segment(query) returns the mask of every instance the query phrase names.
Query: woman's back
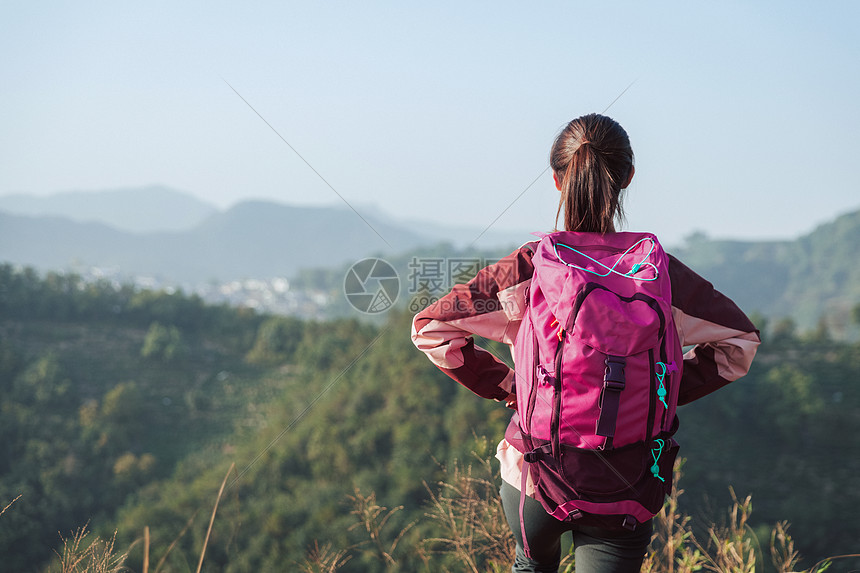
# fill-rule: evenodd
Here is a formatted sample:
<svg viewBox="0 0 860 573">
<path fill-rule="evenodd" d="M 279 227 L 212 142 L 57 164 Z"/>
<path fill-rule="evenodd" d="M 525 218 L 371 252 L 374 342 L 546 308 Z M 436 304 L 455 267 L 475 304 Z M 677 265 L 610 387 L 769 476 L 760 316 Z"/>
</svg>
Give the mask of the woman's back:
<svg viewBox="0 0 860 573">
<path fill-rule="evenodd" d="M 571 121 L 556 138 L 549 156 L 554 180 L 560 194 L 556 222 L 562 217 L 564 229 L 521 247 L 416 315 L 411 338 L 436 366 L 477 394 L 518 409 L 496 453 L 501 465 L 503 506 L 518 546 L 513 571 L 553 571 L 558 568 L 561 532 L 573 531 L 578 572 L 638 571 L 651 536 L 650 515 L 658 511 L 668 487 L 674 455 L 675 406 L 697 399 L 746 374 L 759 342 L 757 330 L 737 306 L 677 259 L 663 253 L 655 237 L 614 232 L 623 217 L 622 194 L 634 176 L 633 153 L 626 132 L 613 119 L 592 113 Z M 473 333 L 509 344 L 514 347 L 515 369 L 474 344 Z M 574 494 L 561 500 L 552 497 L 561 489 Z M 694 348 L 682 357 L 679 347 L 688 345 Z M 576 481 L 585 475 L 588 486 Z"/>
</svg>

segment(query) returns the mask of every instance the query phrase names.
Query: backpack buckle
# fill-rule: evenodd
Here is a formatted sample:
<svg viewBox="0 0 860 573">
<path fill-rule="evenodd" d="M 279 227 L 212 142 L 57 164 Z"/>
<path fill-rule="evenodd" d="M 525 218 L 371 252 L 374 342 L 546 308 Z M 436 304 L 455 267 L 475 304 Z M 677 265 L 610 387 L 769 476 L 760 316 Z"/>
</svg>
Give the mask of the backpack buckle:
<svg viewBox="0 0 860 573">
<path fill-rule="evenodd" d="M 625 378 L 624 369 L 626 362 L 624 358 L 611 356 L 605 360 L 606 369 L 604 379 L 604 388 L 618 391 L 622 391 L 625 387 Z"/>
<path fill-rule="evenodd" d="M 555 377 L 551 375 L 543 365 L 538 365 L 536 368 L 536 376 L 541 384 L 554 384 L 555 380 Z"/>
<path fill-rule="evenodd" d="M 535 463 L 552 456 L 551 446 L 550 444 L 546 444 L 523 454 L 523 458 L 525 462 L 530 464 Z"/>
<path fill-rule="evenodd" d="M 624 390 L 625 386 L 625 381 L 620 381 L 605 380 L 604 385 L 604 389 L 618 391 Z"/>
<path fill-rule="evenodd" d="M 638 523 L 637 519 L 631 515 L 626 515 L 621 526 L 630 531 L 634 531 L 637 527 Z"/>
</svg>

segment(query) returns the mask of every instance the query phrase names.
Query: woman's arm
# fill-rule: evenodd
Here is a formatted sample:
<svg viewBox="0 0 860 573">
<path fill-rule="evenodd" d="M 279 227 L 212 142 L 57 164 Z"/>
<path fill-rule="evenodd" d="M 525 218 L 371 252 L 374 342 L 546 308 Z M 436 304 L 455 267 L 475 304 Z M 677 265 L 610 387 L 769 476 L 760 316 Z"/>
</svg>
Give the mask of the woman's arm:
<svg viewBox="0 0 860 573">
<path fill-rule="evenodd" d="M 496 263 L 483 269 L 467 284 L 456 285 L 450 293 L 417 314 L 413 320 L 412 339 L 415 345 L 426 354 L 433 363 L 449 376 L 482 397 L 503 400 L 508 398 L 513 386 L 514 372 L 509 367 L 487 351 L 474 345 L 473 334 L 512 345 L 523 314 L 525 294 L 533 272 L 530 247 L 524 246 Z"/>
<path fill-rule="evenodd" d="M 702 397 L 743 376 L 748 372 L 760 341 L 759 331 L 735 303 L 715 289 L 712 284 L 670 255 L 669 271 L 671 276 L 673 316 L 683 346 L 696 345 L 685 354 L 679 398 L 679 404 L 685 404 Z"/>
</svg>

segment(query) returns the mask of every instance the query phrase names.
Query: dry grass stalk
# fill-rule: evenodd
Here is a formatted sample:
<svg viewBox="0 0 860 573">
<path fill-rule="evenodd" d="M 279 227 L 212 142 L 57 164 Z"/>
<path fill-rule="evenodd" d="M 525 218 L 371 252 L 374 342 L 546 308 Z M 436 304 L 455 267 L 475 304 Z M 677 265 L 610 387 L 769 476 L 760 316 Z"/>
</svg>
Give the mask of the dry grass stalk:
<svg viewBox="0 0 860 573">
<path fill-rule="evenodd" d="M 231 463 L 231 465 L 221 484 L 213 509 L 206 535 L 204 541 L 199 560 L 197 569 L 197 573 L 201 571 L 208 543 L 211 533 L 219 503 L 228 479 L 235 467 L 235 463 Z"/>
<path fill-rule="evenodd" d="M 89 534 L 86 526 L 80 528 L 68 539 L 61 537 L 63 544 L 63 554 L 57 554 L 60 560 L 59 567 L 59 573 L 118 573 L 125 570 L 124 564 L 127 558 L 128 553 L 115 553 L 115 543 L 116 531 L 109 540 L 103 540 L 97 536 L 90 542 L 85 541 Z"/>
<path fill-rule="evenodd" d="M 144 531 L 144 552 L 143 569 L 143 573 L 148 573 L 149 569 L 149 561 L 150 539 L 150 531 L 148 526 L 145 526 Z"/>
<path fill-rule="evenodd" d="M 431 553 L 451 554 L 466 570 L 476 573 L 507 568 L 513 560 L 515 543 L 506 521 L 495 481 L 495 474 L 490 461 L 477 456 L 482 475 L 475 477 L 473 466 L 468 466 L 464 472 L 457 464 L 449 471 L 447 479 L 437 484 L 439 488 L 435 493 L 426 485 L 430 498 L 429 512 L 424 514 L 440 526 L 444 536 L 428 539 L 423 542 L 423 547 Z"/>
<path fill-rule="evenodd" d="M 14 504 L 17 500 L 21 498 L 23 494 L 20 494 L 16 497 L 0 511 L 0 516 L 2 516 L 5 511 Z"/>
<path fill-rule="evenodd" d="M 856 554 L 845 554 L 826 558 L 818 562 L 810 569 L 805 573 L 822 573 L 828 570 L 834 561 L 848 559 L 860 560 L 860 553 Z M 855 573 L 860 570 L 860 568 L 852 568 L 848 573 Z"/>
<path fill-rule="evenodd" d="M 316 541 L 313 548 L 309 552 L 306 561 L 300 565 L 301 569 L 304 573 L 336 573 L 342 566 L 348 562 L 351 558 L 348 554 L 348 550 L 334 552 L 330 544 L 325 545 L 321 548 Z"/>
<path fill-rule="evenodd" d="M 788 522 L 783 521 L 777 523 L 771 533 L 770 545 L 770 549 L 772 561 L 779 573 L 785 573 L 796 571 L 796 566 L 799 559 L 799 553 L 795 550 L 793 538 L 788 533 L 789 526 Z"/>
<path fill-rule="evenodd" d="M 685 491 L 677 487 L 682 474 L 682 462 L 678 461 L 675 465 L 674 472 L 674 480 L 675 486 L 660 512 L 654 517 L 654 535 L 652 539 L 652 550 L 646 557 L 642 567 L 642 573 L 690 573 L 701 570 L 705 559 L 698 547 L 689 528 L 690 517 L 678 511 L 679 498 Z"/>
<path fill-rule="evenodd" d="M 175 539 L 173 540 L 164 554 L 156 565 L 155 569 L 155 573 L 158 573 L 161 569 L 170 553 L 190 528 L 194 521 L 198 513 L 199 512 L 195 512 Z"/>
<path fill-rule="evenodd" d="M 690 528 L 690 517 L 678 512 L 678 499 L 684 491 L 676 487 L 659 514 L 654 519 L 654 535 L 650 553 L 646 556 L 642 569 L 642 573 L 690 573 L 704 569 L 720 573 L 752 573 L 762 566 L 763 559 L 756 536 L 748 524 L 752 508 L 750 496 L 740 501 L 730 487 L 733 503 L 729 510 L 727 525 L 722 527 L 710 526 L 707 546 L 702 545 L 695 537 Z M 772 529 L 770 543 L 770 556 L 776 571 L 780 573 L 796 572 L 800 556 L 788 531 L 788 522 L 779 522 Z M 836 557 L 818 563 L 805 573 L 822 573 Z M 675 484 L 681 479 L 681 461 L 675 466 Z"/>
<path fill-rule="evenodd" d="M 415 522 L 408 524 L 387 546 L 383 539 L 382 531 L 391 517 L 403 509 L 403 506 L 398 506 L 390 510 L 386 507 L 377 504 L 375 492 L 365 497 L 357 487 L 353 496 L 349 496 L 354 508 L 351 513 L 357 516 L 359 521 L 350 528 L 363 527 L 380 558 L 389 566 L 395 565 L 396 561 L 393 555 L 404 535 L 414 526 Z"/>
<path fill-rule="evenodd" d="M 757 555 L 755 544 L 756 538 L 748 524 L 749 517 L 752 511 L 751 496 L 747 496 L 743 501 L 739 501 L 733 489 L 730 488 L 733 504 L 729 512 L 729 521 L 727 526 L 720 528 L 713 526 L 709 528 L 710 547 L 713 547 L 713 553 L 706 551 L 707 562 L 705 567 L 717 573 L 754 573 L 756 569 Z"/>
</svg>

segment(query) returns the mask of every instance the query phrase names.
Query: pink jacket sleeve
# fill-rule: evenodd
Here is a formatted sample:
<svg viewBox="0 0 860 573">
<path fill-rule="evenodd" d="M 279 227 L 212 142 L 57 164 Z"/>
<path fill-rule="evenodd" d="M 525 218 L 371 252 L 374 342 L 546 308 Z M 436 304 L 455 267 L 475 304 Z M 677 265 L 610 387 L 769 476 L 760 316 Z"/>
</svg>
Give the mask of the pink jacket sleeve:
<svg viewBox="0 0 860 573">
<path fill-rule="evenodd" d="M 480 396 L 498 400 L 504 399 L 513 387 L 514 371 L 489 352 L 475 345 L 472 334 L 513 345 L 524 310 L 525 292 L 532 278 L 531 248 L 524 246 L 496 263 L 483 269 L 467 284 L 458 284 L 446 295 L 416 315 L 412 327 L 412 339 L 417 348 L 424 352 L 433 363 L 450 377 Z"/>
<path fill-rule="evenodd" d="M 694 346 L 684 356 L 684 364 L 678 404 L 685 404 L 704 396 L 743 376 L 748 372 L 760 341 L 759 332 L 735 303 L 715 289 L 712 284 L 670 255 L 669 269 L 672 286 L 672 307 L 673 317 L 683 346 Z"/>
</svg>

